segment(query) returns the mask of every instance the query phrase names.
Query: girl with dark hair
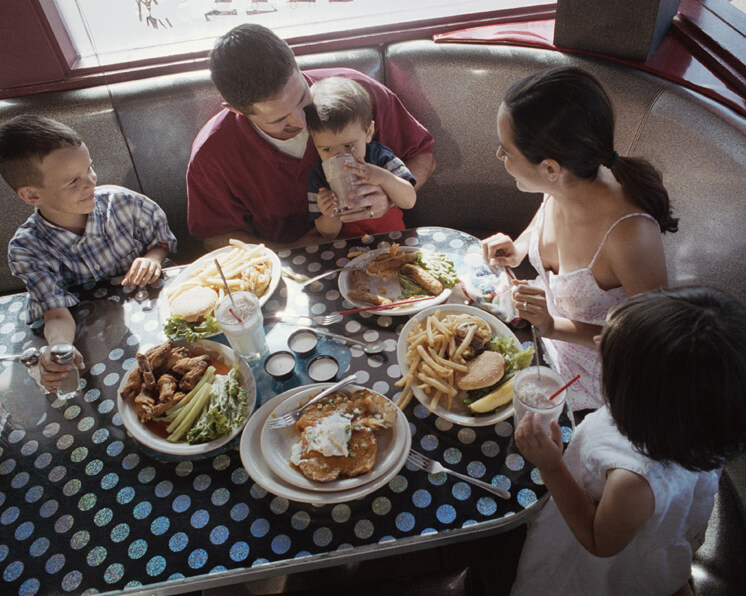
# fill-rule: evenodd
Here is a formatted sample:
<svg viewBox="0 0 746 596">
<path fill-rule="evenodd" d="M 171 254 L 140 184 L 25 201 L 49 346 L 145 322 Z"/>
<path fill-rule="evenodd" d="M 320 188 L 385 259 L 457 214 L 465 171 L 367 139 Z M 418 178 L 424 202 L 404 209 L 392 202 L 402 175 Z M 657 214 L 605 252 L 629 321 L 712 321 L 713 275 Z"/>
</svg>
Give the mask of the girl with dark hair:
<svg viewBox="0 0 746 596">
<path fill-rule="evenodd" d="M 533 414 L 523 418 L 515 431 L 516 446 L 537 468 L 552 497 L 529 527 L 512 594 L 691 594 L 687 583 L 694 553 L 702 543 L 716 493 L 722 463 L 746 447 L 746 308 L 722 293 L 708 288 L 662 289 L 635 296 L 610 312 L 600 343 L 605 406 L 583 419 L 563 457 L 559 425 L 552 421 L 549 437 Z"/>
<path fill-rule="evenodd" d="M 544 201 L 528 227 L 515 241 L 501 233 L 483 240 L 483 254 L 487 263 L 510 267 L 518 266 L 527 255 L 540 276 L 534 281 L 517 281 L 513 293 L 520 316 L 540 330 L 549 354 L 559 373 L 568 377 L 582 374 L 568 400 L 574 411 L 601 406 L 598 354 L 591 338 L 598 333 L 608 311 L 630 296 L 667 285 L 667 273 L 660 232 L 677 231 L 677 220 L 672 217 L 668 195 L 656 170 L 645 160 L 620 156 L 614 149 L 614 114 L 608 97 L 596 78 L 578 68 L 559 68 L 538 73 L 512 85 L 499 109 L 497 121 L 500 144 L 497 155 L 522 192 L 544 192 Z"/>
</svg>

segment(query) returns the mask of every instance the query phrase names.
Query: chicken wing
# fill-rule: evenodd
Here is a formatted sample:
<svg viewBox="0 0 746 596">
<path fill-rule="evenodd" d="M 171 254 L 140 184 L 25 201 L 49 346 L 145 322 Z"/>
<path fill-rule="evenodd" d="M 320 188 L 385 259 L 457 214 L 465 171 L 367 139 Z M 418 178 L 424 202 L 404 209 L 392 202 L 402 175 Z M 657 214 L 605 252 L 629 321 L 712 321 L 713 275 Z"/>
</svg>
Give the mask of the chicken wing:
<svg viewBox="0 0 746 596">
<path fill-rule="evenodd" d="M 136 355 L 137 362 L 142 375 L 144 390 L 151 395 L 155 395 L 157 391 L 156 382 L 153 372 L 147 357 L 143 354 L 138 352 Z"/>
</svg>

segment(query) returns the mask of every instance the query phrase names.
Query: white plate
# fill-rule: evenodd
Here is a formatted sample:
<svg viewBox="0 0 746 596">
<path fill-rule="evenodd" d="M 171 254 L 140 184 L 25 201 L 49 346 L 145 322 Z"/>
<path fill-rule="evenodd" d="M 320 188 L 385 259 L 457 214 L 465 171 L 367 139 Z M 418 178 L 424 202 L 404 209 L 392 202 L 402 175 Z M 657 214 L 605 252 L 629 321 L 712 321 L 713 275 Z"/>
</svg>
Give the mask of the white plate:
<svg viewBox="0 0 746 596">
<path fill-rule="evenodd" d="M 167 283 L 165 287 L 161 290 L 157 303 L 161 324 L 165 324 L 168 318 L 171 316 L 170 305 L 167 295 L 168 291 L 189 280 L 194 272 L 206 263 L 214 260 L 217 256 L 234 250 L 235 246 L 226 246 L 207 253 L 188 266 L 175 277 Z M 267 302 L 278 286 L 281 276 L 281 263 L 277 254 L 265 246 L 265 251 L 270 258 L 271 264 L 271 273 L 270 282 L 265 293 L 258 299 L 261 307 Z"/>
<path fill-rule="evenodd" d="M 261 451 L 268 466 L 274 473 L 285 481 L 303 490 L 332 492 L 353 489 L 374 480 L 389 470 L 399 457 L 405 445 L 406 437 L 410 434 L 406 418 L 397 407 L 399 415 L 393 428 L 380 431 L 375 434 L 379 452 L 374 466 L 370 473 L 351 478 L 343 478 L 329 482 L 316 482 L 309 479 L 289 464 L 292 446 L 301 438 L 293 426 L 273 430 L 266 425 L 261 428 Z M 280 416 L 302 405 L 311 397 L 321 391 L 322 385 L 305 386 L 299 391 L 289 394 L 271 413 L 269 418 Z M 341 390 L 348 392 L 367 388 L 352 384 Z"/>
<path fill-rule="evenodd" d="M 271 493 L 289 500 L 317 505 L 341 503 L 361 498 L 386 485 L 401 469 L 406 461 L 411 445 L 411 434 L 404 413 L 399 411 L 395 432 L 403 436 L 405 442 L 400 455 L 387 471 L 374 480 L 351 489 L 329 492 L 303 490 L 283 480 L 271 470 L 262 454 L 261 445 L 261 431 L 270 415 L 285 399 L 306 388 L 300 387 L 288 391 L 272 399 L 255 412 L 245 427 L 240 442 L 240 455 L 244 468 L 257 484 Z M 328 382 L 314 385 L 316 392 L 330 385 Z"/>
<path fill-rule="evenodd" d="M 453 304 L 447 304 L 433 307 L 419 313 L 407 322 L 400 333 L 397 345 L 397 359 L 402 375 L 407 374 L 408 366 L 406 358 L 407 344 L 406 338 L 409 336 L 415 320 L 421 321 L 438 311 L 443 315 L 454 313 L 466 313 L 483 320 L 491 327 L 493 336 L 512 338 L 519 347 L 521 345 L 517 338 L 509 328 L 495 317 L 481 309 L 465 305 Z M 491 425 L 506 419 L 513 415 L 512 401 L 489 414 L 474 416 L 462 402 L 465 392 L 460 392 L 453 400 L 453 407 L 449 410 L 439 403 L 433 412 L 441 418 L 462 426 L 478 427 Z M 427 407 L 430 401 L 424 392 L 414 385 L 413 392 L 418 401 Z"/>
<path fill-rule="evenodd" d="M 423 300 L 410 306 L 378 310 L 373 313 L 381 315 L 408 316 L 419 312 L 428 307 L 446 302 L 451 293 L 451 288 L 445 288 L 441 294 L 429 300 Z M 386 278 L 380 277 L 371 277 L 368 281 L 368 290 L 375 294 L 381 294 L 395 302 L 402 293 L 397 274 Z M 351 289 L 351 271 L 342 271 L 339 276 L 338 283 L 340 292 L 347 301 L 356 307 L 364 307 L 371 306 L 371 304 L 351 299 L 348 294 Z M 361 262 L 372 261 L 376 255 L 389 251 L 389 248 L 383 248 L 364 253 L 351 260 L 348 264 L 354 264 Z M 429 252 L 416 247 L 400 246 L 399 250 L 403 252 Z M 386 293 L 382 294 L 380 288 L 386 286 Z"/>
<path fill-rule="evenodd" d="M 209 442 L 191 445 L 185 441 L 171 442 L 153 432 L 138 420 L 133 404 L 124 400 L 120 394 L 130 374 L 137 367 L 136 363 L 124 375 L 118 389 L 117 396 L 117 407 L 126 430 L 140 443 L 153 450 L 175 456 L 194 456 L 208 453 L 230 442 L 242 429 L 246 422 L 222 437 Z M 176 342 L 176 345 L 184 345 L 196 348 L 200 351 L 224 362 L 231 367 L 237 358 L 233 350 L 219 343 L 209 340 L 200 340 L 192 344 L 185 342 Z M 256 405 L 256 391 L 255 380 L 249 367 L 243 360 L 239 359 L 239 371 L 245 386 L 249 393 L 247 404 L 247 420 Z"/>
</svg>

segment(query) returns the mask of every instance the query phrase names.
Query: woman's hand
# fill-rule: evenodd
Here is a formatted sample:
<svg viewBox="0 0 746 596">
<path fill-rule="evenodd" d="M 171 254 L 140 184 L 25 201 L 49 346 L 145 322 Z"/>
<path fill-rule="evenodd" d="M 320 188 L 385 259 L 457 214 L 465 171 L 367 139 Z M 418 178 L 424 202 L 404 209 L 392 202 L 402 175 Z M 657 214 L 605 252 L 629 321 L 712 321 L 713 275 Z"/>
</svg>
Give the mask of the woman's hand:
<svg viewBox="0 0 746 596">
<path fill-rule="evenodd" d="M 551 337 L 554 328 L 555 320 L 548 310 L 546 297 L 544 289 L 530 285 L 526 280 L 513 280 L 512 297 L 521 318 L 529 322 L 545 337 Z"/>
<path fill-rule="evenodd" d="M 320 188 L 317 195 L 317 200 L 319 208 L 322 214 L 333 218 L 336 214 L 336 210 L 338 206 L 338 200 L 335 194 L 330 190 L 326 188 Z"/>
<path fill-rule="evenodd" d="M 558 423 L 552 419 L 550 426 L 550 435 L 547 435 L 542 426 L 540 418 L 533 413 L 527 412 L 522 418 L 515 431 L 515 441 L 523 456 L 543 472 L 550 472 L 558 468 L 562 461 L 562 446 L 561 433 Z"/>
<path fill-rule="evenodd" d="M 508 236 L 502 233 L 498 233 L 485 239 L 481 242 L 483 257 L 484 261 L 489 265 L 497 265 L 505 267 L 517 267 L 523 259 L 523 255 L 518 254 L 513 240 Z"/>
</svg>

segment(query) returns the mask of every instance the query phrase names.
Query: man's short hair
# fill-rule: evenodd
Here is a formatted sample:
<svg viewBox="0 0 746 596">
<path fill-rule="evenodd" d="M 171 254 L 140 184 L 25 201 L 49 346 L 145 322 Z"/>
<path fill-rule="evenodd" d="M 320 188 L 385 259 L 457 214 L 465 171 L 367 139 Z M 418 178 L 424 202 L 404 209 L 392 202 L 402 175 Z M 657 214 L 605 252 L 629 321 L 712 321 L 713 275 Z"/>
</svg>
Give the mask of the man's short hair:
<svg viewBox="0 0 746 596">
<path fill-rule="evenodd" d="M 311 88 L 311 96 L 312 102 L 305 108 L 307 126 L 310 133 L 326 130 L 339 132 L 351 123 L 358 121 L 365 130 L 373 119 L 369 93 L 360 84 L 353 80 L 341 77 L 330 77 L 316 82 Z"/>
<path fill-rule="evenodd" d="M 19 115 L 0 127 L 0 175 L 14 191 L 23 186 L 43 186 L 43 176 L 39 166 L 44 158 L 57 149 L 80 146 L 83 141 L 79 134 L 71 128 L 57 121 L 43 117 L 31 115 Z"/>
<path fill-rule="evenodd" d="M 298 69 L 294 54 L 288 44 L 266 27 L 256 24 L 243 24 L 234 28 L 218 39 L 209 56 L 209 66 L 213 82 L 221 95 L 228 104 L 246 114 L 251 114 L 253 104 L 273 98 L 280 92 L 294 72 Z"/>
</svg>

